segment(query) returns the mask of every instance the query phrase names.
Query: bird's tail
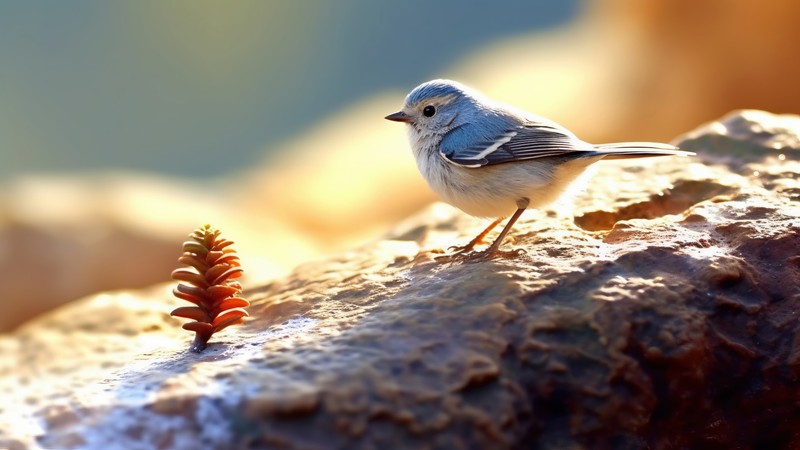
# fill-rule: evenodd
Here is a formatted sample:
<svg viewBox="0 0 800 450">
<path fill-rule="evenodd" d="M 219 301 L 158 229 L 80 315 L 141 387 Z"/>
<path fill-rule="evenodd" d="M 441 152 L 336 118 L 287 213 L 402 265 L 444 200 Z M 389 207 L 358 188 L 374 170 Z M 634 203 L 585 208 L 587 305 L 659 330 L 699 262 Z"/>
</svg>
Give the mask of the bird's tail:
<svg viewBox="0 0 800 450">
<path fill-rule="evenodd" d="M 642 157 L 663 156 L 692 156 L 696 153 L 681 150 L 677 147 L 667 144 L 651 142 L 622 142 L 620 143 L 615 143 L 596 145 L 594 147 L 596 154 L 603 155 L 603 159 L 621 159 Z"/>
</svg>

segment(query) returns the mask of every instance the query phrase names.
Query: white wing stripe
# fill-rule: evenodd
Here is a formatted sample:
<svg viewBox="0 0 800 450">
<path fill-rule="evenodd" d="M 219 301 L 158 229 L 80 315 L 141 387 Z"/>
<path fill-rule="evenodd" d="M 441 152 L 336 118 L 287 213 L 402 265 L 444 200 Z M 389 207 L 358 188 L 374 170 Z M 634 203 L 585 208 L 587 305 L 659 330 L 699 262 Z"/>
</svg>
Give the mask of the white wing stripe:
<svg viewBox="0 0 800 450">
<path fill-rule="evenodd" d="M 510 132 L 503 136 L 493 144 L 485 149 L 477 155 L 470 157 L 462 158 L 467 159 L 481 160 L 495 151 L 501 146 L 509 141 L 519 133 L 516 132 Z"/>
</svg>

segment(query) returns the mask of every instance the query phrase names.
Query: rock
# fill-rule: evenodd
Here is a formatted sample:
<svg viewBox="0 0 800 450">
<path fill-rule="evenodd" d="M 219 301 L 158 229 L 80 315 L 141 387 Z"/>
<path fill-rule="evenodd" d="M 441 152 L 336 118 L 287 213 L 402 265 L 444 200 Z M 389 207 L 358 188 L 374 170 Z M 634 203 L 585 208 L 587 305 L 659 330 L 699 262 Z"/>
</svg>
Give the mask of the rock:
<svg viewBox="0 0 800 450">
<path fill-rule="evenodd" d="M 251 319 L 212 337 L 209 349 L 198 355 L 186 351 L 192 337 L 167 313 L 178 304 L 165 284 L 145 290 L 103 293 L 69 304 L 0 338 L 0 350 L 16 357 L 0 359 L 0 390 L 10 393 L 0 410 L 0 446 L 19 448 L 322 448 L 800 448 L 797 380 L 800 375 L 800 203 L 800 118 L 743 110 L 686 135 L 680 145 L 699 154 L 696 158 L 663 158 L 600 164 L 586 191 L 574 195 L 574 206 L 527 213 L 513 231 L 513 245 L 527 251 L 522 257 L 477 263 L 435 263 L 436 251 L 471 239 L 485 224 L 437 203 L 405 221 L 377 243 L 297 267 L 291 275 L 248 289 Z"/>
</svg>

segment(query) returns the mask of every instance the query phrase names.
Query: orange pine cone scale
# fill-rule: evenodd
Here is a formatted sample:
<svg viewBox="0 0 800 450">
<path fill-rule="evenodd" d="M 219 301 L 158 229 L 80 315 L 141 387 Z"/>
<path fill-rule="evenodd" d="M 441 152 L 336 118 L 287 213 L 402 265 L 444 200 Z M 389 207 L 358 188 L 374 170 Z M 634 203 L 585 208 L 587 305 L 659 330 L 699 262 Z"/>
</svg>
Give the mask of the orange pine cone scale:
<svg viewBox="0 0 800 450">
<path fill-rule="evenodd" d="M 198 299 L 203 299 L 207 297 L 207 289 L 198 286 L 194 286 L 186 284 L 179 284 L 176 288 L 178 291 L 187 295 L 192 296 Z"/>
<path fill-rule="evenodd" d="M 193 241 L 186 241 L 183 245 L 183 249 L 185 252 L 202 255 L 206 255 L 209 251 L 209 249 L 205 247 L 202 243 Z"/>
<path fill-rule="evenodd" d="M 204 275 L 204 279 L 211 282 L 227 270 L 231 268 L 231 266 L 227 264 L 216 264 L 207 270 Z"/>
<path fill-rule="evenodd" d="M 204 262 L 206 261 L 196 258 L 194 254 L 188 253 L 184 253 L 178 260 L 180 263 L 185 264 L 194 268 L 199 271 L 205 271 L 210 267 Z"/>
<path fill-rule="evenodd" d="M 191 270 L 186 268 L 180 268 L 173 271 L 171 275 L 172 279 L 179 281 L 185 281 L 195 286 L 202 287 L 207 287 L 208 283 L 205 278 L 196 271 Z"/>
<path fill-rule="evenodd" d="M 182 328 L 187 330 L 205 333 L 208 333 L 210 338 L 210 334 L 213 333 L 214 327 L 210 324 L 202 322 L 191 322 L 183 325 Z"/>
<path fill-rule="evenodd" d="M 215 301 L 221 301 L 238 293 L 239 289 L 233 286 L 223 285 L 212 285 L 205 291 L 209 298 Z"/>
<path fill-rule="evenodd" d="M 219 303 L 218 307 L 220 311 L 228 310 L 235 308 L 243 308 L 249 306 L 249 302 L 243 298 L 237 297 L 231 297 Z"/>
<path fill-rule="evenodd" d="M 209 315 L 200 308 L 195 306 L 196 307 L 190 307 L 181 307 L 177 308 L 170 313 L 173 316 L 186 318 L 196 320 L 194 321 L 207 323 L 211 321 Z"/>
<path fill-rule="evenodd" d="M 184 293 L 178 290 L 177 286 L 176 288 L 173 289 L 173 295 L 178 298 L 181 299 L 191 302 L 197 305 L 198 305 L 204 300 L 193 295 Z"/>
<path fill-rule="evenodd" d="M 247 312 L 242 309 L 237 308 L 223 312 L 215 318 L 212 324 L 214 327 L 215 331 L 221 330 L 227 326 L 233 324 L 237 322 L 244 317 L 248 316 Z"/>
<path fill-rule="evenodd" d="M 218 285 L 226 281 L 231 278 L 237 278 L 241 276 L 243 272 L 243 269 L 236 267 L 231 267 L 226 270 L 221 274 L 209 282 L 213 285 Z"/>
</svg>

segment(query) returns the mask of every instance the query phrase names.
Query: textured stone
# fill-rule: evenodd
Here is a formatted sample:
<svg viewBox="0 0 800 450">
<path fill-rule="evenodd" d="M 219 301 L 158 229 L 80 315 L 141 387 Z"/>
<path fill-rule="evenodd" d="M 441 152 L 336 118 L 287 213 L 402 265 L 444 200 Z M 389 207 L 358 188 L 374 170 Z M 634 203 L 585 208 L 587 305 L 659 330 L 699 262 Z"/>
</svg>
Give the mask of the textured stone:
<svg viewBox="0 0 800 450">
<path fill-rule="evenodd" d="M 743 110 L 685 136 L 680 146 L 698 152 L 698 158 L 660 158 L 599 165 L 585 192 L 575 193 L 573 209 L 562 204 L 545 211 L 527 213 L 513 232 L 513 245 L 527 251 L 522 257 L 477 263 L 435 263 L 436 250 L 467 241 L 485 225 L 438 203 L 401 224 L 378 243 L 298 267 L 291 275 L 248 290 L 251 319 L 212 338 L 209 348 L 199 356 L 186 351 L 191 338 L 168 313 L 176 304 L 165 285 L 142 291 L 99 294 L 57 310 L 0 339 L 0 350 L 17 358 L 0 360 L 0 389 L 11 397 L 0 406 L 0 446 L 63 448 L 544 448 L 800 448 L 797 378 L 800 374 L 800 165 L 800 118 Z"/>
</svg>

